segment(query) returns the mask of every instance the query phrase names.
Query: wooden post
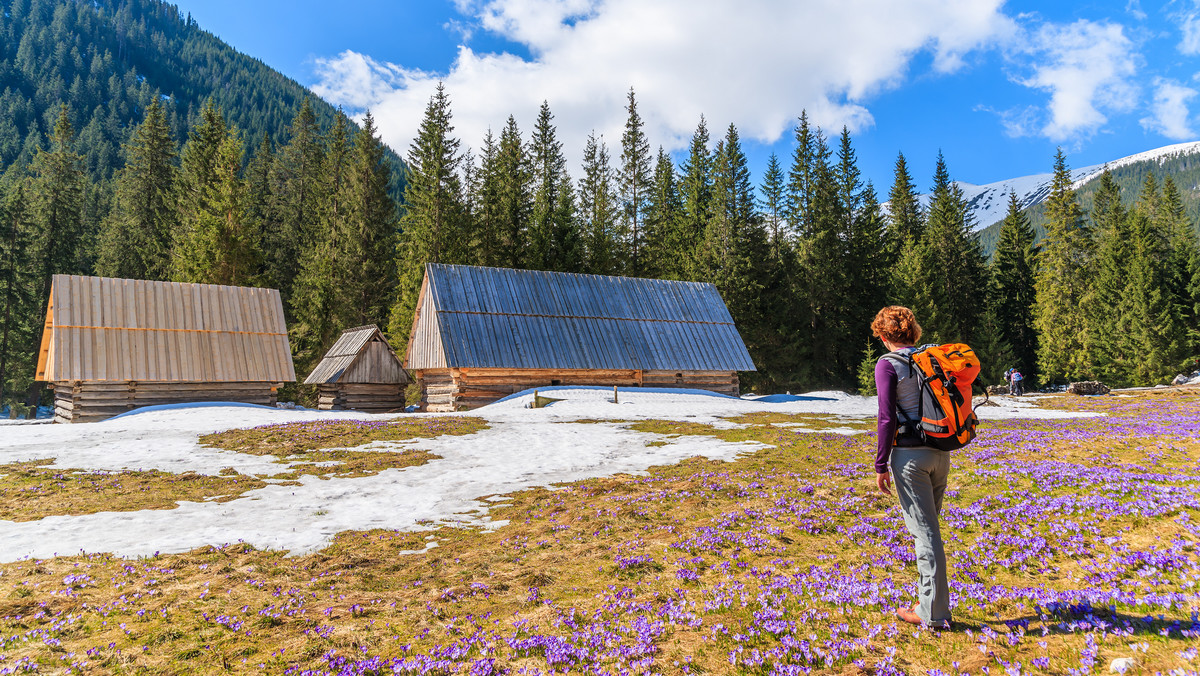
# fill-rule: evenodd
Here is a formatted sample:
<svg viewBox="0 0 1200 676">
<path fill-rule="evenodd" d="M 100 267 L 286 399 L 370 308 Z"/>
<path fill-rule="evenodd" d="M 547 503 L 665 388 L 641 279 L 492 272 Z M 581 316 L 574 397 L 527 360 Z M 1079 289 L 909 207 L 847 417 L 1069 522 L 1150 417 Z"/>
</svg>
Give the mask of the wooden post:
<svg viewBox="0 0 1200 676">
<path fill-rule="evenodd" d="M 619 403 L 618 396 L 618 386 L 614 385 L 614 397 L 613 401 L 614 405 Z"/>
</svg>

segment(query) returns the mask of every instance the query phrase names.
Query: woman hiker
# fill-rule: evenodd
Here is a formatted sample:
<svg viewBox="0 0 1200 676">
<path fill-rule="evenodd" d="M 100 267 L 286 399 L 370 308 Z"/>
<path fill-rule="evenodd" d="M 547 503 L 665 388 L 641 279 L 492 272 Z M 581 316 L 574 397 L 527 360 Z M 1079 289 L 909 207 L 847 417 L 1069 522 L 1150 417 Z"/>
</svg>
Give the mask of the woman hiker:
<svg viewBox="0 0 1200 676">
<path fill-rule="evenodd" d="M 906 526 L 914 538 L 919 579 L 917 605 L 897 610 L 897 617 L 907 623 L 949 629 L 951 620 L 946 563 L 939 522 L 939 516 L 950 467 L 950 453 L 922 445 L 920 440 L 903 433 L 897 436 L 898 422 L 918 419 L 918 384 L 906 361 L 886 354 L 876 363 L 875 376 L 878 395 L 877 447 L 875 460 L 876 482 L 879 491 L 889 494 L 893 479 Z M 889 353 L 912 354 L 921 334 L 921 328 L 911 310 L 900 306 L 888 306 L 879 311 L 871 325 L 873 334 L 881 339 Z"/>
</svg>

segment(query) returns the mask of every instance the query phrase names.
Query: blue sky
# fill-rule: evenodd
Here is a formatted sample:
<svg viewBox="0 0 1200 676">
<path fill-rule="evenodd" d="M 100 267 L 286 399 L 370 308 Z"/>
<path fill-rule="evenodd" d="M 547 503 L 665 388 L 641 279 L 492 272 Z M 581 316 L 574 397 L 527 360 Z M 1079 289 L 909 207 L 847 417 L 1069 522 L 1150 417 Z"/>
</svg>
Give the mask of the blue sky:
<svg viewBox="0 0 1200 676">
<path fill-rule="evenodd" d="M 587 133 L 602 134 L 617 157 L 628 88 L 635 88 L 652 146 L 663 145 L 679 159 L 702 112 L 714 137 L 736 124 L 758 183 L 768 155 L 775 151 L 787 167 L 795 118 L 803 109 L 832 136 L 848 125 L 864 176 L 886 193 L 898 151 L 905 153 L 919 186 L 927 189 L 940 148 L 955 179 L 980 184 L 1049 170 L 1056 147 L 1063 147 L 1073 168 L 1093 164 L 1176 142 L 1196 140 L 1200 116 L 1200 0 L 1176 0 L 1153 6 L 1130 0 L 1067 3 L 1001 2 L 994 0 L 738 0 L 360 0 L 332 13 L 330 3 L 311 0 L 182 0 L 178 7 L 234 47 L 264 61 L 356 115 L 370 107 L 386 142 L 404 155 L 437 80 L 445 80 L 463 145 L 478 147 L 487 128 L 498 131 L 511 113 L 527 134 L 542 100 L 548 100 L 575 176 Z"/>
</svg>

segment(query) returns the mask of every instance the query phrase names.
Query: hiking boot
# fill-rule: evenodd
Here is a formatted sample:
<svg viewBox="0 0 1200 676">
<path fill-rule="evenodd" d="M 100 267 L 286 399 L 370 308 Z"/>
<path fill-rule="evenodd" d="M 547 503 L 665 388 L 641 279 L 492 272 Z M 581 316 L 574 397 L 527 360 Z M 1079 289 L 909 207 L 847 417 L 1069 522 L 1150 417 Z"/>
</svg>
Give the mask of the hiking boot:
<svg viewBox="0 0 1200 676">
<path fill-rule="evenodd" d="M 897 618 L 907 623 L 923 626 L 924 622 L 913 609 L 906 608 L 902 608 L 896 611 Z"/>
<path fill-rule="evenodd" d="M 896 613 L 897 618 L 907 623 L 922 626 L 936 630 L 952 630 L 952 624 L 950 620 L 944 620 L 940 622 L 932 623 L 927 623 L 922 620 L 917 613 L 915 607 L 911 609 L 907 608 L 900 608 Z"/>
</svg>

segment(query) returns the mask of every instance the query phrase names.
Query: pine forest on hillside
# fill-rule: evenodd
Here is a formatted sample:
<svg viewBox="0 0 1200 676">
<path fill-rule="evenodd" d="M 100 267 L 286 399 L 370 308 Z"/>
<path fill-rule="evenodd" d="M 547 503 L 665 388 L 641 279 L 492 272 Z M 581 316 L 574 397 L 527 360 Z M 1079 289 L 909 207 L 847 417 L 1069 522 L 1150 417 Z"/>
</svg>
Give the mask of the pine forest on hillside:
<svg viewBox="0 0 1200 676">
<path fill-rule="evenodd" d="M 1200 179 L 1200 154 L 1180 154 L 1120 164 L 1110 170 L 1111 179 L 1119 186 L 1124 206 L 1131 207 L 1136 201 L 1143 186 L 1150 175 L 1159 180 L 1169 176 L 1179 188 L 1178 193 L 1187 219 L 1200 236 Z M 1102 183 L 1098 178 L 1086 181 L 1075 188 L 1076 196 L 1082 208 L 1088 213 L 1093 209 L 1096 193 L 1100 190 Z M 1046 231 L 1046 203 L 1037 202 L 1025 208 L 1035 232 L 1035 242 L 1040 242 Z M 993 256 L 998 241 L 1001 221 L 980 230 L 978 235 L 986 253 Z"/>
<path fill-rule="evenodd" d="M 123 147 L 152 102 L 162 104 L 165 122 L 174 138 L 183 140 L 209 100 L 222 110 L 228 122 L 243 133 L 248 153 L 265 135 L 281 143 L 289 121 L 309 93 L 303 86 L 255 59 L 240 53 L 198 26 L 190 15 L 183 16 L 175 6 L 159 0 L 94 0 L 0 0 L 0 172 L 29 164 L 38 149 L 47 146 L 62 105 L 66 105 L 88 176 L 101 188 L 125 162 Z M 326 102 L 311 98 L 312 111 L 322 125 L 332 124 L 337 111 Z M 388 151 L 396 170 L 400 159 Z M 391 186 L 397 199 L 403 186 Z M 104 194 L 88 198 L 103 202 Z M 103 210 L 104 203 L 89 208 Z"/>
<path fill-rule="evenodd" d="M 1200 248 L 1173 179 L 1148 176 L 1130 207 L 1110 175 L 1086 213 L 1074 193 L 1063 154 L 1054 159 L 1055 182 L 1046 207 L 1046 236 L 1035 250 L 1033 227 L 1012 196 L 993 260 L 986 259 L 963 196 L 940 155 L 932 182 L 932 201 L 923 209 L 904 155 L 897 159 L 885 217 L 876 188 L 860 175 L 849 131 L 830 137 L 800 113 L 792 157 L 772 158 L 759 184 L 753 184 L 735 125 L 713 135 L 702 116 L 681 164 L 647 139 L 634 90 L 628 92 L 624 133 L 612 144 L 593 133 L 577 173 L 570 172 L 548 103 L 527 132 L 512 115 L 471 153 L 454 133 L 450 96 L 439 86 L 408 153 L 403 210 L 390 195 L 391 167 L 369 113 L 360 129 L 340 113 L 323 125 L 306 101 L 291 118 L 282 144 L 263 139 L 243 161 L 245 140 L 212 100 L 203 106 L 183 138 L 175 138 L 164 104 L 152 102 L 122 148 L 126 163 L 114 174 L 111 206 L 100 220 L 84 218 L 95 186 L 67 108 L 62 105 L 49 138 L 28 164 L 5 172 L 0 253 L 3 332 L 0 368 L 6 401 L 27 401 L 50 274 L 73 273 L 275 287 L 282 291 L 299 375 L 306 374 L 344 328 L 372 323 L 385 326 L 397 347 L 405 345 L 425 262 L 440 262 L 713 282 L 727 303 L 759 370 L 742 376 L 746 387 L 759 391 L 870 387 L 866 374 L 881 350 L 866 336 L 872 315 L 886 303 L 913 306 L 925 329 L 924 342 L 968 341 L 982 356 L 987 384 L 1013 365 L 1041 384 L 1094 377 L 1115 385 L 1159 383 L 1176 373 L 1200 353 Z"/>
</svg>

